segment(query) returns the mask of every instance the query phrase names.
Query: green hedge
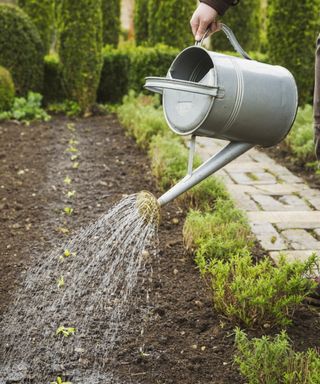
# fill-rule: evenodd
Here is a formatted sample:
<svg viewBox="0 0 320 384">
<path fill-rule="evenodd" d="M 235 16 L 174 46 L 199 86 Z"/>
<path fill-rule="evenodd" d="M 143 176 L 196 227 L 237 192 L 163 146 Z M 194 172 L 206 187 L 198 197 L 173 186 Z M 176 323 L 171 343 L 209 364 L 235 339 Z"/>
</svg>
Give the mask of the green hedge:
<svg viewBox="0 0 320 384">
<path fill-rule="evenodd" d="M 42 40 L 46 54 L 49 52 L 51 44 L 53 40 L 54 26 L 54 0 L 19 0 L 18 3 L 21 8 L 27 13 L 37 28 Z"/>
<path fill-rule="evenodd" d="M 103 31 L 103 44 L 105 45 L 109 44 L 116 47 L 118 45 L 120 32 L 120 0 L 102 0 L 102 9 Z"/>
<path fill-rule="evenodd" d="M 11 76 L 9 71 L 4 68 L 0 66 L 0 112 L 6 111 L 10 109 L 14 101 L 15 91 L 14 84 Z"/>
<path fill-rule="evenodd" d="M 67 96 L 63 85 L 62 74 L 62 67 L 58 55 L 54 54 L 45 56 L 44 63 L 44 85 L 43 89 L 44 103 L 46 104 L 54 102 L 61 102 L 67 98 Z"/>
<path fill-rule="evenodd" d="M 20 9 L 14 6 L 4 4 L 0 4 L 0 64 L 9 70 L 13 78 L 16 89 L 17 95 L 25 95 L 30 90 L 41 91 L 43 83 L 43 45 L 39 34 L 36 28 L 27 15 Z"/>
<path fill-rule="evenodd" d="M 222 21 L 232 29 L 241 45 L 246 51 L 253 50 L 259 50 L 260 46 L 260 13 L 261 9 L 260 0 L 247 0 L 242 2 L 236 7 L 231 7 L 225 15 Z M 214 34 L 211 40 L 212 50 L 228 50 L 233 49 L 229 41 L 222 31 L 221 31 Z"/>
<path fill-rule="evenodd" d="M 102 65 L 102 23 L 101 0 L 80 0 L 76 1 L 69 0 L 65 0 L 62 5 L 63 27 L 60 40 L 60 55 L 65 88 L 69 99 L 77 102 L 84 113 L 89 112 L 96 101 L 97 88 L 99 84 Z"/>
<path fill-rule="evenodd" d="M 158 43 L 164 43 L 164 44 L 182 49 L 194 43 L 194 39 L 189 24 L 190 19 L 195 9 L 196 4 L 194 0 L 149 0 L 148 9 L 148 37 L 150 45 L 152 46 Z"/>
<path fill-rule="evenodd" d="M 134 13 L 134 20 L 135 40 L 137 45 L 140 45 L 148 41 L 148 16 L 147 18 L 148 12 L 148 6 L 149 0 L 135 0 Z"/>
<path fill-rule="evenodd" d="M 308 0 L 295 2 L 284 0 L 270 0 L 269 5 L 268 44 L 268 55 L 272 62 L 283 66 L 289 69 L 295 75 L 299 90 L 299 101 L 301 105 L 311 102 L 314 74 L 314 55 L 316 36 L 319 31 L 318 25 L 319 19 L 319 8 L 320 4 L 319 0 Z"/>
</svg>

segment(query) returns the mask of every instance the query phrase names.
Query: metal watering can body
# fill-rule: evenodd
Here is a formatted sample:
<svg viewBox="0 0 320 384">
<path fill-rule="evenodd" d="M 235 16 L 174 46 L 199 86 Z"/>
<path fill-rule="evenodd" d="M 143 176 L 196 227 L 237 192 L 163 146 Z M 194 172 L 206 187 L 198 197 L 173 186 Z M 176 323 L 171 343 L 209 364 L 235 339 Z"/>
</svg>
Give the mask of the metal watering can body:
<svg viewBox="0 0 320 384">
<path fill-rule="evenodd" d="M 178 55 L 173 62 L 165 78 L 150 77 L 146 79 L 145 88 L 163 94 L 163 108 L 166 120 L 170 128 L 179 135 L 205 136 L 231 141 L 224 149 L 193 172 L 191 163 L 193 154 L 190 153 L 189 168 L 188 175 L 179 183 L 158 200 L 161 205 L 166 203 L 193 186 L 251 148 L 256 145 L 267 147 L 279 143 L 289 132 L 294 122 L 298 104 L 298 96 L 296 83 L 291 73 L 283 67 L 270 65 L 251 60 L 239 44 L 232 32 L 226 25 L 222 24 L 222 29 L 237 52 L 241 54 L 242 58 L 211 52 L 198 45 L 187 48 Z M 194 150 L 193 143 L 190 150 Z"/>
</svg>

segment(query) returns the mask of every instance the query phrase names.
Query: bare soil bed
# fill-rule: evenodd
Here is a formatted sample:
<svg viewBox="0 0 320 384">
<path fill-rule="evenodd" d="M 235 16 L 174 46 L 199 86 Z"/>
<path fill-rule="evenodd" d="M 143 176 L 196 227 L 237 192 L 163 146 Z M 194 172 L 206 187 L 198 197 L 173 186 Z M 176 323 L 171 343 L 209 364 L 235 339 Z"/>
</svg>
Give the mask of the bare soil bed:
<svg viewBox="0 0 320 384">
<path fill-rule="evenodd" d="M 55 244 L 63 242 L 69 235 L 98 217 L 120 199 L 123 195 L 137 192 L 143 189 L 159 194 L 152 178 L 146 154 L 138 149 L 132 139 L 127 137 L 114 115 L 70 121 L 64 118 L 55 118 L 50 123 L 27 126 L 5 123 L 0 124 L 0 264 L 0 320 L 8 309 L 28 268 L 35 262 L 34 258 L 44 257 Z M 159 232 L 159 258 L 153 261 L 153 279 L 144 278 L 136 289 L 139 304 L 129 312 L 130 324 L 122 336 L 122 341 L 115 349 L 104 369 L 115 373 L 122 383 L 167 384 L 245 383 L 233 362 L 234 347 L 233 324 L 213 311 L 209 289 L 200 278 L 192 259 L 192 255 L 186 253 L 183 245 L 182 228 L 185 214 L 176 204 L 171 204 L 162 211 L 162 220 Z M 303 306 L 295 316 L 294 323 L 288 330 L 297 350 L 304 350 L 309 347 L 320 347 L 320 317 L 316 310 Z M 72 169 L 65 152 L 70 136 L 69 123 L 74 123 L 81 161 L 78 169 Z M 73 179 L 73 187 L 78 193 L 73 205 L 74 213 L 70 218 L 63 214 L 63 207 L 69 203 L 63 182 L 67 174 Z M 263 333 L 276 333 L 280 329 L 246 330 L 253 336 L 259 336 Z M 85 362 L 79 360 L 79 368 L 85 368 Z M 65 228 L 69 228 L 70 234 L 64 234 Z M 76 384 L 73 377 L 65 376 Z M 150 297 L 146 303 L 146 291 Z"/>
</svg>

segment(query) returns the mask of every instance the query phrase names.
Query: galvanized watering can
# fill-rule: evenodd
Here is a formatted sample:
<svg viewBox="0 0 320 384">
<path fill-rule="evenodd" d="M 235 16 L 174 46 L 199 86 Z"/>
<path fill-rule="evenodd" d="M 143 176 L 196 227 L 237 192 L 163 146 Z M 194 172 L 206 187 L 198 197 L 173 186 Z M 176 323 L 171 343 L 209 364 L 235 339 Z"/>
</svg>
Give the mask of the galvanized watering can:
<svg viewBox="0 0 320 384">
<path fill-rule="evenodd" d="M 155 77 L 146 78 L 145 88 L 163 95 L 163 108 L 166 120 L 170 128 L 179 135 L 191 135 L 191 141 L 187 176 L 157 200 L 159 204 L 163 205 L 169 202 L 256 145 L 267 147 L 277 144 L 287 135 L 295 120 L 298 102 L 297 87 L 293 76 L 288 70 L 282 67 L 265 64 L 252 60 L 239 44 L 230 28 L 223 24 L 221 30 L 226 34 L 234 48 L 243 58 L 235 57 L 208 51 L 201 46 L 201 42 L 184 50 L 175 58 L 165 78 Z M 196 136 L 203 136 L 231 141 L 228 145 L 194 171 L 192 167 Z"/>
</svg>

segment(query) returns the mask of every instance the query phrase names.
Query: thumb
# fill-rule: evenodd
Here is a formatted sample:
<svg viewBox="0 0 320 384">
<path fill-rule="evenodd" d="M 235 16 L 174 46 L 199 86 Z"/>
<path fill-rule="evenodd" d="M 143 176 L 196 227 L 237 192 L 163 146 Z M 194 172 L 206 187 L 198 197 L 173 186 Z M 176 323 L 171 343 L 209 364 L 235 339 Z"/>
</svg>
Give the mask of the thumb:
<svg viewBox="0 0 320 384">
<path fill-rule="evenodd" d="M 208 27 L 208 23 L 202 20 L 201 19 L 200 24 L 196 33 L 196 38 L 195 36 L 196 41 L 200 41 L 204 35 Z"/>
</svg>

